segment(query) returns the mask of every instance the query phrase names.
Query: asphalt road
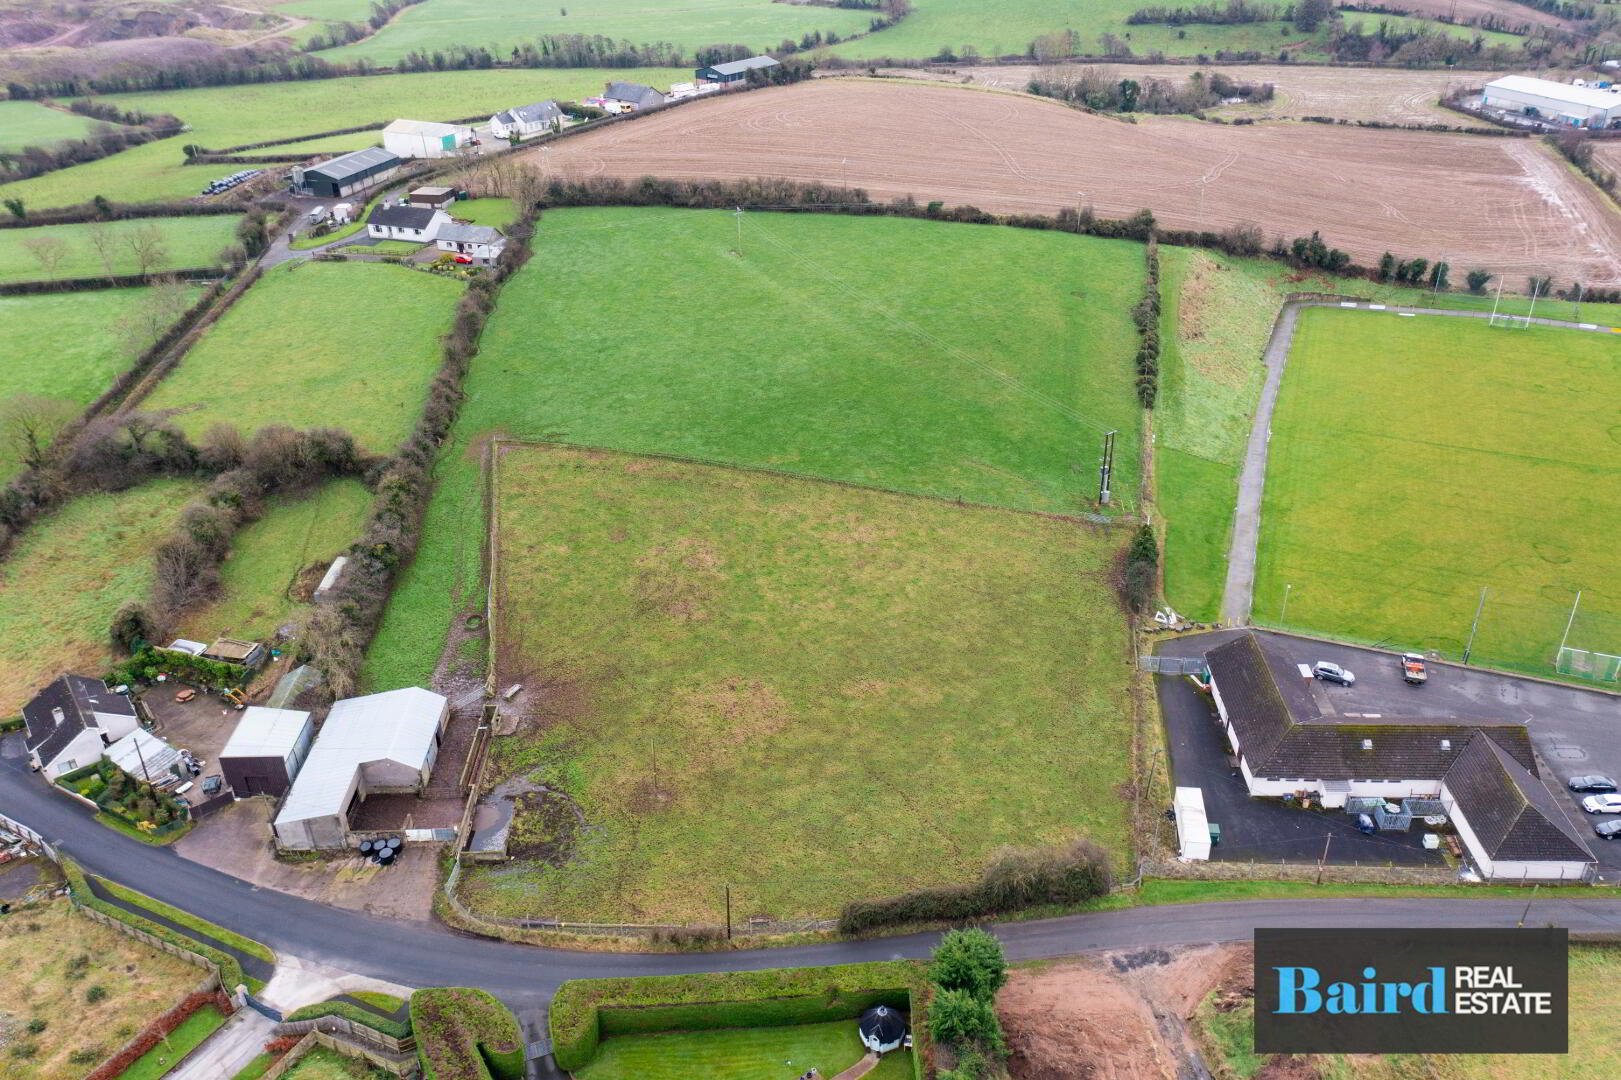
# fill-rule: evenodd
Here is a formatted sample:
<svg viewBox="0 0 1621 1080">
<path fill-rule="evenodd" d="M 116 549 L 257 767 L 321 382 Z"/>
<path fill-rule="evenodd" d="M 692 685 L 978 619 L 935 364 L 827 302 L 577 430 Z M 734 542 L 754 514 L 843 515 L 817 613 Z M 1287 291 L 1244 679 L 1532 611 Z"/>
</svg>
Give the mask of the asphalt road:
<svg viewBox="0 0 1621 1080">
<path fill-rule="evenodd" d="M 529 1018 L 543 1015 L 544 1003 L 565 979 L 823 965 L 925 956 L 937 938 L 931 934 L 764 950 L 683 954 L 616 954 L 547 949 L 459 935 L 433 924 L 387 920 L 325 906 L 255 886 L 110 831 L 94 823 L 86 807 L 54 793 L 28 770 L 18 737 L 0 740 L 0 810 L 33 828 L 89 870 L 267 944 L 277 951 L 410 986 L 467 985 L 489 989 Z M 1344 899 L 1196 904 L 1175 909 L 1144 907 L 995 926 L 1013 960 L 1034 959 L 1088 951 L 1246 940 L 1257 926 L 1385 927 L 1513 926 L 1526 906 L 1516 899 Z M 1578 931 L 1621 933 L 1621 900 L 1582 895 L 1570 898 L 1545 895 L 1536 901 L 1532 921 L 1557 923 Z"/>
<path fill-rule="evenodd" d="M 1300 310 L 1309 307 L 1351 308 L 1414 315 L 1490 319 L 1491 312 L 1420 308 L 1368 303 L 1320 301 L 1299 301 L 1282 306 L 1264 353 L 1266 373 L 1241 470 L 1221 613 L 1222 622 L 1232 625 L 1248 623 L 1252 605 L 1261 509 L 1273 414 Z M 1618 332 L 1615 328 L 1594 324 L 1580 323 L 1535 317 L 1529 321 L 1541 325 L 1605 333 Z"/>
</svg>

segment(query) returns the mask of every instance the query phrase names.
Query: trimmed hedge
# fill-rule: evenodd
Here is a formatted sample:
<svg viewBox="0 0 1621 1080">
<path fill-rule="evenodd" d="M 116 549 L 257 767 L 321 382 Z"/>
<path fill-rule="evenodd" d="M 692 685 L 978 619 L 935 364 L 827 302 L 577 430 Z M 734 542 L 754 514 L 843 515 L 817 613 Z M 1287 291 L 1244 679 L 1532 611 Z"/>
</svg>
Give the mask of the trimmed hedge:
<svg viewBox="0 0 1621 1080">
<path fill-rule="evenodd" d="M 923 965 L 908 960 L 821 967 L 568 981 L 559 988 L 550 1005 L 549 1024 L 554 1058 L 560 1069 L 575 1070 L 591 1061 L 603 1036 L 667 1031 L 795 1025 L 853 1018 L 873 1005 L 884 1004 L 913 1011 L 912 1025 L 921 1060 L 923 1026 L 917 1014 L 929 995 Z"/>
<path fill-rule="evenodd" d="M 424 1080 L 523 1080 L 526 1063 L 525 1048 L 517 1019 L 507 1007 L 487 991 L 462 987 L 416 990 L 410 1001 L 410 1020 L 417 1039 Z"/>
<path fill-rule="evenodd" d="M 313 1020 L 329 1016 L 337 1016 L 397 1039 L 405 1039 L 411 1035 L 412 1025 L 408 1019 L 400 1020 L 385 1017 L 347 1002 L 332 1000 L 305 1006 L 295 1010 L 284 1017 L 285 1022 Z"/>
<path fill-rule="evenodd" d="M 12 216 L 0 220 L 0 228 L 26 228 L 48 225 L 162 217 L 241 215 L 246 206 L 222 202 L 202 204 L 183 201 L 168 202 L 130 203 L 108 202 L 104 208 L 90 202 L 41 210 L 28 210 L 24 218 Z"/>
<path fill-rule="evenodd" d="M 218 278 L 226 274 L 224 266 L 216 265 L 209 267 L 195 267 L 138 274 L 22 281 L 0 284 L 0 296 L 36 295 L 123 288 L 150 285 L 164 279 L 202 277 Z"/>
<path fill-rule="evenodd" d="M 0 721 L 0 733 L 5 733 L 22 729 L 25 725 L 25 720 L 21 715 Z"/>
</svg>

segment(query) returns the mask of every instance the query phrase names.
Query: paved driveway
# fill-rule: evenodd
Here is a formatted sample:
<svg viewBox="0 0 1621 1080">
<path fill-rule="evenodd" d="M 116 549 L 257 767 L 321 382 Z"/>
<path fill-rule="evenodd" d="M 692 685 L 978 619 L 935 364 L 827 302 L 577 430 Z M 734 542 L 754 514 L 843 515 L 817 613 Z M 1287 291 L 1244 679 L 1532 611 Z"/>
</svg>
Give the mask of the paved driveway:
<svg viewBox="0 0 1621 1080">
<path fill-rule="evenodd" d="M 1588 838 L 1607 880 L 1621 880 L 1621 843 L 1600 841 L 1592 832 L 1594 819 L 1579 808 L 1579 798 L 1564 788 L 1571 775 L 1600 772 L 1621 780 L 1621 696 L 1574 686 L 1550 683 L 1454 664 L 1431 663 L 1429 683 L 1414 687 L 1401 680 L 1396 654 L 1268 632 L 1266 637 L 1299 663 L 1329 660 L 1349 669 L 1358 677 L 1352 688 L 1314 684 L 1320 702 L 1342 715 L 1370 717 L 1433 716 L 1526 722 L 1543 776 L 1579 831 Z M 1199 656 L 1241 631 L 1220 631 L 1163 641 L 1158 649 L 1164 655 Z M 1159 682 L 1187 682 L 1162 678 Z"/>
</svg>

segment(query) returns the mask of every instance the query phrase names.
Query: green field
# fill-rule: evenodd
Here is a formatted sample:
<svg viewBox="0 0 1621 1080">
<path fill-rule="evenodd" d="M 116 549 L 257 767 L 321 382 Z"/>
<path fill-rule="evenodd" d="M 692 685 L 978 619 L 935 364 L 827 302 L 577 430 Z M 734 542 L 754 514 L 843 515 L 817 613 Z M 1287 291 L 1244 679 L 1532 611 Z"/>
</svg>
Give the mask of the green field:
<svg viewBox="0 0 1621 1080">
<path fill-rule="evenodd" d="M 211 1003 L 185 1019 L 161 1042 L 139 1058 L 119 1075 L 119 1080 L 158 1080 L 170 1072 L 187 1054 L 225 1024 L 226 1016 Z"/>
<path fill-rule="evenodd" d="M 57 142 L 86 136 L 99 122 L 70 112 L 23 100 L 0 101 L 0 153 L 20 151 L 24 146 L 48 146 Z"/>
<path fill-rule="evenodd" d="M 99 675 L 109 655 L 108 630 L 112 617 L 124 601 L 148 599 L 154 575 L 152 552 L 172 527 L 182 507 L 198 488 L 194 483 L 172 480 L 151 482 L 124 493 L 83 495 L 31 527 L 0 566 L 0 716 L 13 716 L 39 688 L 65 670 Z"/>
<path fill-rule="evenodd" d="M 854 1020 L 770 1028 L 732 1029 L 609 1037 L 603 1041 L 591 1062 L 573 1074 L 581 1080 L 688 1080 L 697 1076 L 715 1080 L 795 1080 L 811 1067 L 816 1067 L 823 1078 L 831 1078 L 861 1059 L 865 1052 Z M 878 1067 L 865 1075 L 873 1080 L 910 1080 L 913 1074 L 908 1052 L 897 1052 L 884 1056 Z"/>
<path fill-rule="evenodd" d="M 177 409 L 176 423 L 196 437 L 221 421 L 250 430 L 270 422 L 301 428 L 324 426 L 344 428 L 367 450 L 390 452 L 407 433 L 421 411 L 423 392 L 440 362 L 440 339 L 449 326 L 461 285 L 441 276 L 381 263 L 289 263 L 266 274 L 211 328 L 142 405 L 148 410 Z"/>
<path fill-rule="evenodd" d="M 296 585 L 313 586 L 332 558 L 340 553 L 358 537 L 371 503 L 371 493 L 357 480 L 341 480 L 328 483 L 315 492 L 295 500 L 274 502 L 261 518 L 235 534 L 230 555 L 222 566 L 222 596 L 212 604 L 189 614 L 177 631 L 180 636 L 213 639 L 224 635 L 251 640 L 267 640 L 303 606 L 289 595 Z M 300 571 L 311 571 L 301 583 Z"/>
<path fill-rule="evenodd" d="M 188 142 L 216 148 L 367 124 L 383 125 L 401 116 L 435 121 L 491 114 L 503 108 L 549 98 L 576 99 L 600 91 L 607 79 L 626 79 L 666 88 L 672 80 L 691 79 L 691 69 L 477 70 L 363 77 L 109 95 L 97 99 L 122 108 L 174 114 L 192 126 L 186 136 L 150 143 L 104 159 L 0 187 L 0 198 L 22 197 L 34 209 L 86 201 L 101 193 L 120 202 L 193 197 L 212 179 L 244 166 L 184 166 L 181 145 Z M 373 131 L 297 144 L 284 152 L 334 153 L 371 145 L 380 137 Z M 263 153 L 284 153 L 278 146 Z"/>
<path fill-rule="evenodd" d="M 57 430 L 103 392 L 152 337 L 141 328 L 147 325 L 147 316 L 159 317 L 159 290 L 141 287 L 60 294 L 48 294 L 0 298 L 0 325 L 6 329 L 0 337 L 0 422 L 9 429 L 16 409 L 41 410 L 52 430 Z M 9 434 L 0 438 L 0 484 L 9 479 L 21 465 L 19 449 Z M 188 303 L 195 295 L 189 289 L 183 295 Z"/>
<path fill-rule="evenodd" d="M 744 260 L 729 254 L 737 239 L 730 215 L 672 210 L 580 210 L 548 211 L 538 227 L 535 258 L 505 286 L 470 375 L 453 447 L 443 454 L 422 550 L 403 576 L 368 664 L 368 680 L 378 687 L 418 683 L 432 675 L 451 622 L 480 600 L 478 440 L 487 432 L 692 455 L 1040 509 L 1075 509 L 1092 490 L 1099 434 L 1106 426 L 1121 429 L 1116 490 L 1128 504 L 1134 498 L 1140 411 L 1133 393 L 1131 305 L 1141 296 L 1141 246 L 1065 235 L 894 219 L 749 215 Z M 985 272 L 991 272 L 1015 304 L 984 292 Z M 1013 382 L 990 376 L 976 362 L 987 362 Z M 724 285 L 729 305 L 717 312 L 714 299 Z"/>
<path fill-rule="evenodd" d="M 1621 973 L 1621 954 L 1614 946 L 1572 945 L 1569 954 L 1569 1053 L 1565 1055 L 1511 1054 L 1489 1055 L 1317 1055 L 1296 1059 L 1287 1075 L 1318 1076 L 1325 1080 L 1556 1080 L 1609 1080 L 1621 1064 L 1621 1019 L 1613 1005 L 1614 982 Z M 1225 1013 L 1216 1008 L 1219 990 L 1200 1007 L 1197 1018 L 1204 1046 L 1212 1052 L 1217 1075 L 1249 1080 L 1269 1064 L 1271 1056 L 1253 1054 L 1253 999 L 1244 1000 Z"/>
<path fill-rule="evenodd" d="M 497 678 L 542 688 L 522 734 L 498 740 L 491 753 L 496 777 L 538 780 L 576 800 L 592 830 L 576 846 L 556 804 L 519 809 L 509 850 L 516 862 L 472 874 L 463 895 L 484 911 L 582 919 L 695 922 L 717 920 L 724 882 L 740 915 L 829 916 L 847 899 L 973 879 L 999 845 L 1042 845 L 1086 834 L 1124 857 L 1130 720 L 1121 614 L 1110 580 L 1123 531 L 794 478 L 598 451 L 506 447 L 495 469 Z M 544 861 L 557 851 L 575 854 L 562 871 Z"/>
<path fill-rule="evenodd" d="M 460 201 L 452 205 L 448 210 L 453 218 L 464 220 L 476 225 L 482 225 L 505 229 L 516 218 L 516 208 L 510 199 L 494 198 L 482 198 Z"/>
<path fill-rule="evenodd" d="M 1621 394 L 1621 341 L 1616 336 L 1550 328 L 1494 329 L 1486 321 L 1316 309 L 1303 311 L 1273 422 L 1253 613 L 1257 622 L 1278 623 L 1288 585 L 1287 626 L 1331 636 L 1462 654 L 1482 586 L 1488 594 L 1473 653 L 1474 662 L 1547 675 L 1578 590 L 1583 604 L 1570 636 L 1571 646 L 1621 654 L 1621 592 L 1613 583 L 1611 524 L 1621 517 L 1621 497 L 1611 479 L 1621 461 L 1614 403 Z"/>
<path fill-rule="evenodd" d="M 432 0 L 403 10 L 391 24 L 366 41 L 321 53 L 334 61 L 368 60 L 380 64 L 392 63 L 413 50 L 427 52 L 450 45 L 491 46 L 498 55 L 543 35 L 600 35 L 637 44 L 667 42 L 687 51 L 719 43 L 739 43 L 761 51 L 816 31 L 835 31 L 842 37 L 867 30 L 875 12 L 778 3 L 768 0 L 639 0 L 631 5 L 622 0 L 573 0 L 565 5 L 527 3 L 522 0 Z"/>
<path fill-rule="evenodd" d="M 99 234 L 108 238 L 108 257 L 113 275 L 140 273 L 141 265 L 131 241 L 139 244 L 155 229 L 162 237 L 149 265 L 155 271 L 220 265 L 219 252 L 234 241 L 238 218 L 234 215 L 205 216 L 139 219 L 0 230 L 0 282 L 101 276 L 109 271 L 94 240 Z M 63 255 L 51 271 L 27 244 L 43 239 L 55 241 Z"/>
</svg>

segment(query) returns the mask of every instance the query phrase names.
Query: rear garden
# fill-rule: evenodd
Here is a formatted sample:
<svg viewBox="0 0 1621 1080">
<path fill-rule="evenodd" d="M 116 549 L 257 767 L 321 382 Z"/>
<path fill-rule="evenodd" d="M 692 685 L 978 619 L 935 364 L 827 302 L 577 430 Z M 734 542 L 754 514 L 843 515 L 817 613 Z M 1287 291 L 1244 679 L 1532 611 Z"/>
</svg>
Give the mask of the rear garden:
<svg viewBox="0 0 1621 1080">
<path fill-rule="evenodd" d="M 975 879 L 999 845 L 1047 845 L 1086 835 L 1118 854 L 1126 849 L 1131 723 L 1120 609 L 1111 581 L 1123 533 L 1066 521 L 755 472 L 603 452 L 502 445 L 496 467 L 496 649 L 499 684 L 531 688 L 511 709 L 526 721 L 493 748 L 494 777 L 523 787 L 509 848 L 516 862 L 470 873 L 464 897 L 486 914 L 612 921 L 718 923 L 727 886 L 738 918 L 832 916 L 844 901 Z"/>
</svg>

